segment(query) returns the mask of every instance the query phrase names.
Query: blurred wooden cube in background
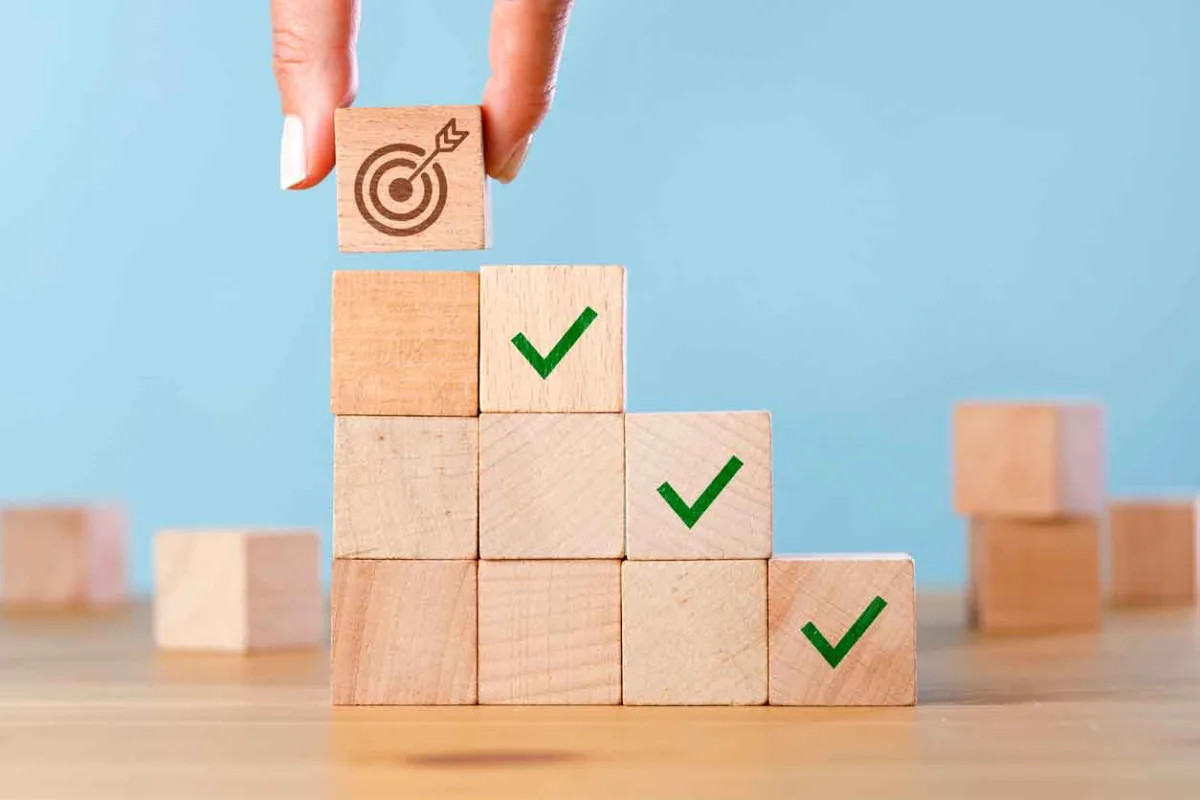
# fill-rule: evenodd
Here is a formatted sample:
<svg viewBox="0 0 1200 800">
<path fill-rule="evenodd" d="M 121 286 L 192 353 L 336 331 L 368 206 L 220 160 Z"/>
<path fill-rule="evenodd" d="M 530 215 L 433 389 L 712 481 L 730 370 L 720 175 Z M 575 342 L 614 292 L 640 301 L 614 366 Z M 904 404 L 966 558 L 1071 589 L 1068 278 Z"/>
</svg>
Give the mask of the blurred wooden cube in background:
<svg viewBox="0 0 1200 800">
<path fill-rule="evenodd" d="M 1197 603 L 1197 573 L 1200 568 L 1197 540 L 1197 500 L 1190 498 L 1181 500 L 1129 500 L 1112 503 L 1110 507 L 1110 552 L 1112 577 L 1111 592 L 1113 604 L 1123 606 L 1188 605 Z"/>
<path fill-rule="evenodd" d="M 114 507 L 60 506 L 6 508 L 0 511 L 0 602 L 8 607 L 80 608 L 120 604 L 126 599 L 126 553 L 127 523 L 124 511 Z"/>
</svg>

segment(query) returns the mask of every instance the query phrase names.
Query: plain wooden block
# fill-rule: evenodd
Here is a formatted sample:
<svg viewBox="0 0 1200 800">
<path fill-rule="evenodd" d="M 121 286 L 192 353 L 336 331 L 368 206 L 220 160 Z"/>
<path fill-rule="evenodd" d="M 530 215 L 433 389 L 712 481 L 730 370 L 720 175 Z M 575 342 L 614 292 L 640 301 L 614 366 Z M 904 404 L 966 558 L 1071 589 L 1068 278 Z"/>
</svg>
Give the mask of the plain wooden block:
<svg viewBox="0 0 1200 800">
<path fill-rule="evenodd" d="M 127 522 L 124 512 L 119 508 L 47 506 L 43 507 L 8 507 L 0 510 L 0 602 L 7 606 L 20 606 L 62 608 L 104 606 L 122 603 L 126 596 L 126 548 Z"/>
<path fill-rule="evenodd" d="M 1128 500 L 1110 504 L 1109 532 L 1112 579 L 1111 591 L 1114 604 L 1124 606 L 1189 605 L 1197 602 L 1197 573 L 1200 568 L 1200 549 L 1198 542 L 1197 500 Z"/>
<path fill-rule="evenodd" d="M 620 558 L 624 553 L 624 419 L 620 414 L 483 414 L 480 419 L 480 556 L 485 559 L 593 558 L 600 559 Z"/>
<path fill-rule="evenodd" d="M 550 560 L 546 561 L 481 561 L 479 567 L 479 704 L 619 704 L 621 700 L 621 561 Z"/>
<path fill-rule="evenodd" d="M 331 404 L 334 415 L 387 416 L 474 416 L 478 415 L 479 339 L 479 278 L 477 273 L 459 272 L 335 271 L 332 291 Z"/>
<path fill-rule="evenodd" d="M 322 592 L 319 581 L 319 543 L 316 534 L 308 531 L 162 531 L 154 539 L 155 574 L 154 625 L 156 645 L 166 650 L 239 652 L 316 647 L 324 637 Z"/>
<path fill-rule="evenodd" d="M 401 561 L 337 559 L 333 562 L 331 674 L 332 701 L 334 705 L 450 705 L 475 704 L 477 697 L 477 561 Z"/>
<path fill-rule="evenodd" d="M 618 266 L 484 266 L 481 270 L 480 304 L 481 310 L 481 409 L 485 412 L 622 412 L 625 407 L 625 268 Z"/>
<path fill-rule="evenodd" d="M 864 554 L 831 556 L 775 557 L 768 565 L 769 702 L 774 705 L 834 706 L 905 706 L 916 702 L 916 632 L 914 563 L 909 555 Z"/>
<path fill-rule="evenodd" d="M 968 617 L 973 626 L 984 632 L 1031 632 L 1093 629 L 1100 625 L 1102 600 L 1101 595 L 1099 521 L 1091 518 L 1067 518 L 1055 520 L 1030 520 L 1003 518 L 975 518 L 970 521 L 970 582 L 968 594 Z"/>
<path fill-rule="evenodd" d="M 622 654 L 623 702 L 628 705 L 757 705 L 767 701 L 767 566 L 765 560 L 729 561 L 624 562 L 622 574 Z"/>
<path fill-rule="evenodd" d="M 481 109 L 477 106 L 437 106 L 405 108 L 346 108 L 335 111 L 339 248 L 345 252 L 462 250 L 486 248 L 490 241 L 490 214 L 485 167 Z"/>
<path fill-rule="evenodd" d="M 1079 403 L 963 403 L 956 408 L 954 418 L 954 493 L 956 510 L 967 516 L 1022 516 L 1043 518 L 1102 515 L 1105 501 L 1104 427 L 1103 410 L 1098 406 Z"/>
<path fill-rule="evenodd" d="M 335 557 L 406 559 L 473 559 L 478 553 L 479 418 L 419 417 L 336 417 L 334 427 L 334 511 L 333 544 Z"/>
<path fill-rule="evenodd" d="M 767 558 L 772 553 L 772 447 L 770 414 L 766 412 L 629 414 L 626 419 L 627 473 L 627 556 L 633 560 Z M 683 514 L 669 503 L 668 495 L 691 510 Z"/>
</svg>

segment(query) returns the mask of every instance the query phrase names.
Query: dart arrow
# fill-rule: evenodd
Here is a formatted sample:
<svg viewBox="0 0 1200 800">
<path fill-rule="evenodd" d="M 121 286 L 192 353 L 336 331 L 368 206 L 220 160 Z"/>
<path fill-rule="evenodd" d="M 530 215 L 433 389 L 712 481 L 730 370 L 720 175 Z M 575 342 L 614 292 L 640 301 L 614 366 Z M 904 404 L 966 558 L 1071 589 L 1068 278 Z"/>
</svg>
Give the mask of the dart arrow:
<svg viewBox="0 0 1200 800">
<path fill-rule="evenodd" d="M 467 137 L 469 132 L 456 130 L 455 118 L 451 118 L 435 137 L 435 147 L 433 151 L 414 171 L 409 180 L 414 182 L 426 167 L 430 165 L 439 154 L 453 152 Z"/>
</svg>

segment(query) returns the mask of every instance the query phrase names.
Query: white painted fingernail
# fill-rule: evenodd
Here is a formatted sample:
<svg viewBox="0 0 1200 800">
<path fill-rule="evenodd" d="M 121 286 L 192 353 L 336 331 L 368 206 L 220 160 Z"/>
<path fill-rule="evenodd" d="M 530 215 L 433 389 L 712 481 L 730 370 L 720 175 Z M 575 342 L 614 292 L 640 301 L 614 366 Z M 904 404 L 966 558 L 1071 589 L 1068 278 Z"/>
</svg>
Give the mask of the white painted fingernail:
<svg viewBox="0 0 1200 800">
<path fill-rule="evenodd" d="M 280 183 L 282 189 L 289 189 L 304 181 L 307 176 L 307 160 L 303 122 L 299 116 L 287 115 L 284 119 L 281 141 L 280 158 Z"/>
</svg>

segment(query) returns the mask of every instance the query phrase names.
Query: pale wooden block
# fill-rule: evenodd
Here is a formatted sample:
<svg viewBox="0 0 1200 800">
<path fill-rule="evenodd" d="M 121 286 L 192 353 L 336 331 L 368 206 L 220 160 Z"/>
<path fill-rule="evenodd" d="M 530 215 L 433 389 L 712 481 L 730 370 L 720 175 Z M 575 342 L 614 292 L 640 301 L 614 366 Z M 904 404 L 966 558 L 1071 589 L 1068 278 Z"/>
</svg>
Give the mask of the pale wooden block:
<svg viewBox="0 0 1200 800">
<path fill-rule="evenodd" d="M 319 542 L 315 533 L 304 531 L 223 531 L 162 531 L 156 536 L 154 548 L 155 570 L 154 626 L 156 645 L 165 650 L 241 652 L 316 647 L 324 637 L 322 592 L 319 581 Z"/>
<path fill-rule="evenodd" d="M 334 427 L 334 453 L 333 544 L 335 557 L 406 559 L 473 559 L 478 553 L 479 418 L 419 417 L 336 417 Z"/>
<path fill-rule="evenodd" d="M 626 419 L 627 473 L 627 552 L 630 560 L 767 558 L 772 552 L 772 450 L 771 421 L 769 412 L 629 414 Z M 663 496 L 672 492 L 678 502 L 682 502 L 694 517 L 687 521 Z"/>
<path fill-rule="evenodd" d="M 333 560 L 331 682 L 333 705 L 450 705 L 475 704 L 477 697 L 477 561 L 395 561 L 339 559 Z"/>
<path fill-rule="evenodd" d="M 968 612 L 970 623 L 981 631 L 1018 633 L 1064 630 L 1088 630 L 1100 626 L 1102 604 L 1099 520 L 1087 518 L 1068 518 L 1053 520 L 1028 520 L 1005 518 L 975 518 L 970 521 L 970 581 L 968 595 Z"/>
<path fill-rule="evenodd" d="M 621 700 L 621 561 L 552 560 L 548 561 L 481 561 L 479 567 L 479 704 L 619 704 Z"/>
<path fill-rule="evenodd" d="M 753 705 L 766 703 L 768 686 L 767 659 L 767 564 L 763 560 L 739 561 L 716 561 L 624 562 L 622 576 L 622 654 L 623 702 L 628 705 Z"/>
<path fill-rule="evenodd" d="M 620 558 L 624 553 L 624 419 L 620 414 L 483 414 L 480 419 L 480 557 L 487 559 L 590 558 L 603 559 Z"/>
<path fill-rule="evenodd" d="M 1193 498 L 1184 500 L 1126 500 L 1110 504 L 1109 530 L 1112 581 L 1111 590 L 1113 603 L 1120 606 L 1192 605 L 1197 602 L 1198 570 L 1200 566 L 1200 547 L 1198 543 L 1197 501 Z"/>
<path fill-rule="evenodd" d="M 618 266 L 485 266 L 481 268 L 480 300 L 481 304 L 481 409 L 485 412 L 622 412 L 625 407 L 625 268 Z M 540 373 L 513 340 L 520 335 L 542 360 L 544 372 Z"/>
<path fill-rule="evenodd" d="M 405 108 L 346 108 L 335 111 L 339 249 L 345 252 L 414 251 L 483 249 L 490 244 L 490 212 L 484 158 L 482 115 L 479 106 L 437 106 Z"/>
<path fill-rule="evenodd" d="M 332 291 L 331 404 L 334 415 L 389 416 L 474 416 L 478 415 L 479 341 L 479 275 L 466 272 L 388 272 L 335 271 Z"/>
<path fill-rule="evenodd" d="M 773 558 L 768 565 L 769 653 L 770 704 L 777 705 L 832 706 L 902 706 L 916 703 L 916 632 L 914 563 L 909 555 L 863 554 L 859 555 L 791 556 Z"/>
<path fill-rule="evenodd" d="M 1080 403 L 960 403 L 954 414 L 954 485 L 955 507 L 961 514 L 976 516 L 1021 516 L 1049 518 L 1067 516 L 1101 516 L 1105 502 L 1104 425 L 1103 410 L 1098 406 Z"/>
<path fill-rule="evenodd" d="M 126 598 L 126 552 L 127 520 L 121 508 L 46 506 L 42 507 L 8 507 L 0 510 L 0 601 L 7 606 L 66 608 L 104 606 L 122 603 Z"/>
</svg>

